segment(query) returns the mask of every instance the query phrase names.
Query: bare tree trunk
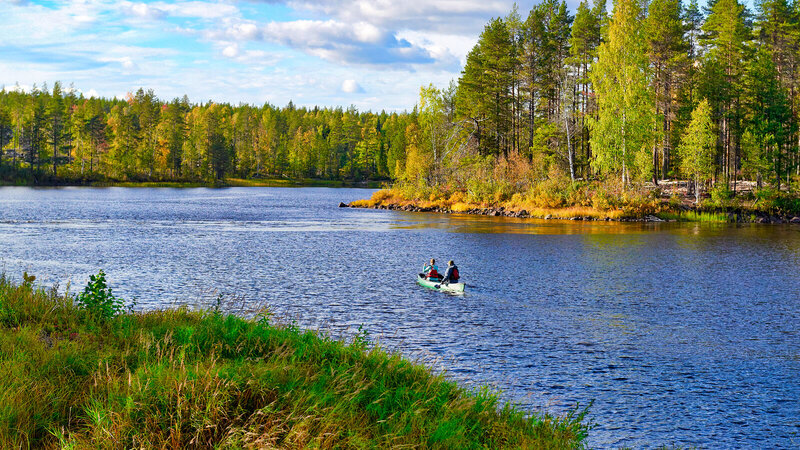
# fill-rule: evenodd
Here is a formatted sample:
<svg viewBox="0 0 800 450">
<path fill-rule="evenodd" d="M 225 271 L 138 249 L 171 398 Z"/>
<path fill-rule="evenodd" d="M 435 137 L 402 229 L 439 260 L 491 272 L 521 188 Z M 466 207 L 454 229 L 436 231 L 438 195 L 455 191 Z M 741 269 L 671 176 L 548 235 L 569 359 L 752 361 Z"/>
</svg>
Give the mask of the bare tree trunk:
<svg viewBox="0 0 800 450">
<path fill-rule="evenodd" d="M 570 172 L 571 180 L 573 184 L 575 180 L 574 159 L 573 148 L 571 144 L 569 124 L 566 111 L 564 113 L 564 123 L 566 132 L 568 151 L 568 157 Z"/>
<path fill-rule="evenodd" d="M 700 196 L 699 179 L 697 175 L 695 175 L 694 185 L 695 195 L 696 200 L 695 202 L 696 206 L 700 201 Z"/>
</svg>

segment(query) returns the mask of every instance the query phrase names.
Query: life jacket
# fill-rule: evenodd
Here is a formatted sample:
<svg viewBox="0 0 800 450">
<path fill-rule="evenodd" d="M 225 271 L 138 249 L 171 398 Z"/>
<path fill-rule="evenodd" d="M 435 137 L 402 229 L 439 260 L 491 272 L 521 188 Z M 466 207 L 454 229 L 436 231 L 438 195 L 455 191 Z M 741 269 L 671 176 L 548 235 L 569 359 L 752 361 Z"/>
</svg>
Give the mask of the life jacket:
<svg viewBox="0 0 800 450">
<path fill-rule="evenodd" d="M 437 270 L 432 268 L 427 274 L 428 277 L 431 278 L 441 278 L 441 276 L 438 272 Z"/>
<path fill-rule="evenodd" d="M 452 281 L 457 281 L 460 277 L 459 272 L 457 266 L 454 266 L 453 269 L 451 277 L 454 280 Z"/>
</svg>

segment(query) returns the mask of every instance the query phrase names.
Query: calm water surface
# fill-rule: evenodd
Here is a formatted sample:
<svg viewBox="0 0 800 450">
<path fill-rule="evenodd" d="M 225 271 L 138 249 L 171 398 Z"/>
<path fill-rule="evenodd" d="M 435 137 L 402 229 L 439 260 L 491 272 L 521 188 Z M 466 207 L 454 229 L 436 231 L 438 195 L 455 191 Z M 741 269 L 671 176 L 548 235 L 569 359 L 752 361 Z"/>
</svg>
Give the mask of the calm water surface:
<svg viewBox="0 0 800 450">
<path fill-rule="evenodd" d="M 307 327 L 347 335 L 363 323 L 373 340 L 433 363 L 467 384 L 491 384 L 530 411 L 562 413 L 577 404 L 594 401 L 589 418 L 596 423 L 588 442 L 592 447 L 649 447 L 671 444 L 718 448 L 800 448 L 800 226 L 643 224 L 560 222 L 336 208 L 336 204 L 370 196 L 369 190 L 301 188 L 164 189 L 84 188 L 50 189 L 0 188 L 0 269 L 18 279 L 24 269 L 46 282 L 83 286 L 91 274 L 104 268 L 117 295 L 137 298 L 141 309 L 179 303 L 206 304 L 219 293 L 237 297 L 245 310 L 265 303 L 278 315 Z M 413 277 L 429 257 L 456 260 L 469 287 L 465 296 L 450 296 L 416 287 Z"/>
</svg>

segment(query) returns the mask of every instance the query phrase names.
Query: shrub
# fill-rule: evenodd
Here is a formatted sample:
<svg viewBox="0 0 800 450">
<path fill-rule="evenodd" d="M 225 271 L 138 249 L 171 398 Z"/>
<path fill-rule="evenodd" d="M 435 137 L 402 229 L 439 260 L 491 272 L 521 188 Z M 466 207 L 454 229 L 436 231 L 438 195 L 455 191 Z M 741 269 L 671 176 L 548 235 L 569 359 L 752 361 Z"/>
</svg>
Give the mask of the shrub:
<svg viewBox="0 0 800 450">
<path fill-rule="evenodd" d="M 676 194 L 673 193 L 670 197 L 668 202 L 670 207 L 677 210 L 682 208 L 683 204 L 681 197 Z"/>
<path fill-rule="evenodd" d="M 598 185 L 591 195 L 591 206 L 596 209 L 602 211 L 616 209 L 620 206 L 619 197 L 616 193 L 609 191 L 604 185 Z"/>
<path fill-rule="evenodd" d="M 544 208 L 558 208 L 564 206 L 566 194 L 568 190 L 568 185 L 563 183 L 563 180 L 553 179 L 547 179 L 534 185 L 528 192 L 528 196 L 529 200 L 533 206 Z"/>
<path fill-rule="evenodd" d="M 759 210 L 772 214 L 786 214 L 795 215 L 800 214 L 800 199 L 788 193 L 771 188 L 763 188 L 755 192 L 756 201 L 754 205 Z"/>
<path fill-rule="evenodd" d="M 720 208 L 724 208 L 730 206 L 731 201 L 734 197 L 734 193 L 727 185 L 723 184 L 719 184 L 710 190 L 710 194 L 711 200 L 709 206 Z"/>
<path fill-rule="evenodd" d="M 77 304 L 95 318 L 101 320 L 109 319 L 123 312 L 124 308 L 124 302 L 114 296 L 111 289 L 107 287 L 104 271 L 100 270 L 98 274 L 90 276 L 90 280 L 84 290 L 76 299 Z"/>
</svg>

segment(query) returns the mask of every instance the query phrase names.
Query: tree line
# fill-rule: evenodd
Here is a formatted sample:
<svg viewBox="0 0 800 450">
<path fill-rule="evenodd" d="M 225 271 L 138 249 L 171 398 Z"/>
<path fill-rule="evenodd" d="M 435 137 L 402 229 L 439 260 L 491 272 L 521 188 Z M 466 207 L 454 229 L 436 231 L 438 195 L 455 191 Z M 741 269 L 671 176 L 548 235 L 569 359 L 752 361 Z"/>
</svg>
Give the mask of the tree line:
<svg viewBox="0 0 800 450">
<path fill-rule="evenodd" d="M 356 181 L 389 179 L 404 165 L 406 128 L 417 119 L 415 113 L 358 112 L 355 108 L 302 108 L 289 103 L 286 107 L 241 105 L 218 103 L 191 104 L 186 96 L 169 101 L 160 100 L 152 90 L 140 89 L 123 99 L 87 98 L 57 81 L 50 90 L 46 85 L 28 91 L 0 89 L 0 175 L 7 179 L 62 180 L 211 181 L 228 177 L 248 178 L 309 178 Z"/>
<path fill-rule="evenodd" d="M 780 186 L 800 176 L 800 134 L 798 130 L 800 78 L 800 1 L 790 4 L 785 0 L 758 0 L 754 12 L 736 0 L 712 0 L 702 9 L 695 0 L 616 0 L 609 16 L 604 0 L 582 1 L 573 15 L 562 0 L 542 0 L 524 18 L 516 7 L 507 16 L 489 21 L 469 55 L 459 81 L 442 90 L 432 86 L 421 90 L 418 122 L 424 139 L 409 144 L 406 171 L 398 175 L 410 186 L 464 186 L 472 190 L 520 192 L 539 181 L 555 178 L 617 180 L 623 186 L 680 177 L 735 190 L 737 180 L 748 179 Z"/>
</svg>

